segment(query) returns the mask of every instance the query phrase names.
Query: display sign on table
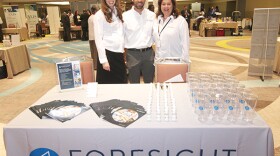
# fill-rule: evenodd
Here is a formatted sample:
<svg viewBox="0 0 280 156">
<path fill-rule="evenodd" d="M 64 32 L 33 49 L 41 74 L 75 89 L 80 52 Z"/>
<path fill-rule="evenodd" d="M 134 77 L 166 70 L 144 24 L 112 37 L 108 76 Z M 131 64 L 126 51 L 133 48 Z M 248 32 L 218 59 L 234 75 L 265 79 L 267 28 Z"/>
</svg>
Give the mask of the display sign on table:
<svg viewBox="0 0 280 156">
<path fill-rule="evenodd" d="M 58 74 L 58 78 L 61 91 L 62 90 L 78 88 L 81 88 L 82 86 L 82 78 L 81 73 L 80 62 L 78 61 L 73 61 L 71 62 L 64 62 L 56 63 L 57 72 Z"/>
</svg>

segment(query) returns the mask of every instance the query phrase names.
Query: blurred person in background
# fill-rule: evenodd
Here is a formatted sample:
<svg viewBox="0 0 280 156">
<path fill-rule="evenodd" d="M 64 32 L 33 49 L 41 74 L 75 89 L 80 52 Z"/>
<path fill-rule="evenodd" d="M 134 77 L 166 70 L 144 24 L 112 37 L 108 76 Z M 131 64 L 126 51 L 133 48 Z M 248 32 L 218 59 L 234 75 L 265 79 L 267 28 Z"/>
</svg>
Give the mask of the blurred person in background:
<svg viewBox="0 0 280 156">
<path fill-rule="evenodd" d="M 153 12 L 154 12 L 154 8 L 155 9 L 153 4 L 150 4 L 148 7 L 149 10 Z"/>
<path fill-rule="evenodd" d="M 3 42 L 3 38 L 2 27 L 3 22 L 0 16 L 0 42 Z"/>
<path fill-rule="evenodd" d="M 63 25 L 63 40 L 65 41 L 69 41 L 71 40 L 70 31 L 71 27 L 70 22 L 69 13 L 66 13 L 69 11 L 64 11 L 62 15 L 61 16 L 61 22 Z"/>
<path fill-rule="evenodd" d="M 94 27 L 94 16 L 97 11 L 97 8 L 94 4 L 91 8 L 91 14 L 88 20 L 88 26 L 89 38 L 89 42 L 91 54 L 92 59 L 93 59 L 94 68 L 96 71 L 97 67 L 97 56 L 98 58 L 97 54 L 97 50 L 95 42 Z"/>
<path fill-rule="evenodd" d="M 73 19 L 74 16 L 72 12 L 71 13 L 71 9 L 69 9 L 68 12 L 70 21 L 70 25 L 73 26 L 74 24 L 74 17 Z"/>
<path fill-rule="evenodd" d="M 80 16 L 82 31 L 82 41 L 87 41 L 88 39 L 88 19 L 90 15 L 90 12 L 88 10 L 84 9 L 83 12 L 84 13 Z"/>
<path fill-rule="evenodd" d="M 76 10 L 73 17 L 74 23 L 76 26 L 81 26 L 80 16 L 78 12 L 78 10 Z"/>
</svg>

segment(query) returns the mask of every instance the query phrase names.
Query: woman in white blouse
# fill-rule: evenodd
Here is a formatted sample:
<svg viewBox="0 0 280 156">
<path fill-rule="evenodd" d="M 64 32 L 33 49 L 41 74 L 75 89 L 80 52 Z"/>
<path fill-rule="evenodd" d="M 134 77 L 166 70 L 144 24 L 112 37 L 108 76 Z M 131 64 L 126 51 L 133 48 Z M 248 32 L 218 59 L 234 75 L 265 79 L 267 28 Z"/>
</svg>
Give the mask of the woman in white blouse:
<svg viewBox="0 0 280 156">
<path fill-rule="evenodd" d="M 126 69 L 123 52 L 124 52 L 124 35 L 123 24 L 122 11 L 119 4 L 119 0 L 101 0 L 101 9 L 95 14 L 94 21 L 94 26 L 95 40 L 97 48 L 98 54 L 97 70 L 96 81 L 101 84 L 127 83 Z"/>
<path fill-rule="evenodd" d="M 156 45 L 156 51 L 155 60 L 156 60 L 168 57 L 180 58 L 186 62 L 189 62 L 189 30 L 188 25 L 185 19 L 180 15 L 179 14 L 177 9 L 176 11 L 176 0 L 158 0 L 158 6 L 159 6 L 157 14 L 157 18 L 154 23 L 153 26 L 153 37 L 155 41 Z"/>
</svg>

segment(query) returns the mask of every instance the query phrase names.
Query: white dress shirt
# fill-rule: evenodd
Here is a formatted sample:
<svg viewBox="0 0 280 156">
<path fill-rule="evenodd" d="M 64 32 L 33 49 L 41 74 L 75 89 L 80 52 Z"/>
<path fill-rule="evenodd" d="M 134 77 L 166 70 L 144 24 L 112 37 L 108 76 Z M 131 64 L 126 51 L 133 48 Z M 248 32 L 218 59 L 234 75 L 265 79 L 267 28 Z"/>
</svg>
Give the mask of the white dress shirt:
<svg viewBox="0 0 280 156">
<path fill-rule="evenodd" d="M 153 30 L 153 37 L 155 41 L 156 45 L 156 51 L 155 60 L 168 57 L 179 57 L 184 60 L 184 61 L 189 62 L 189 32 L 188 25 L 185 19 L 180 15 L 175 19 L 172 15 L 169 17 L 164 21 L 163 22 L 163 18 L 161 15 L 154 21 Z"/>
<path fill-rule="evenodd" d="M 134 48 L 139 49 L 144 48 L 151 47 L 153 43 L 152 35 L 153 23 L 155 19 L 155 13 L 154 13 L 149 10 L 145 8 L 144 9 L 141 14 L 134 10 L 134 6 L 133 8 L 123 13 L 124 24 L 125 40 L 125 48 Z"/>
<path fill-rule="evenodd" d="M 94 31 L 94 15 L 93 14 L 89 17 L 88 22 L 88 30 L 89 40 L 95 40 Z"/>
<path fill-rule="evenodd" d="M 112 17 L 113 22 L 109 23 L 106 21 L 104 13 L 100 9 L 94 16 L 94 28 L 95 40 L 98 52 L 99 60 L 101 64 L 108 62 L 106 55 L 105 49 L 115 52 L 123 53 L 124 51 L 124 37 L 123 24 L 119 18 L 117 17 L 115 13 L 117 12 L 115 8 Z"/>
<path fill-rule="evenodd" d="M 201 18 L 206 18 L 202 15 L 198 16 L 195 20 L 196 21 Z"/>
<path fill-rule="evenodd" d="M 73 18 L 74 16 L 72 12 L 69 17 L 70 21 L 70 25 L 74 25 L 74 19 Z"/>
</svg>

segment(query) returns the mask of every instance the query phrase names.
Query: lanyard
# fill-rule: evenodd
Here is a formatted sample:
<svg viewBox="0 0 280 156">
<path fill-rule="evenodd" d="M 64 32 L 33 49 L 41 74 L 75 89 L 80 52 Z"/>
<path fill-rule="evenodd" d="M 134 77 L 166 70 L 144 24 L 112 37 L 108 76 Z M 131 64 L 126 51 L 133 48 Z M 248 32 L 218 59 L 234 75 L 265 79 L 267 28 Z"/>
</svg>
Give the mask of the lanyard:
<svg viewBox="0 0 280 156">
<path fill-rule="evenodd" d="M 159 24 L 158 26 L 158 30 L 159 38 L 162 32 L 170 21 L 172 19 L 170 18 L 166 24 L 164 26 L 160 32 L 159 31 Z M 161 21 L 160 19 L 159 23 L 160 25 L 160 21 Z"/>
</svg>

